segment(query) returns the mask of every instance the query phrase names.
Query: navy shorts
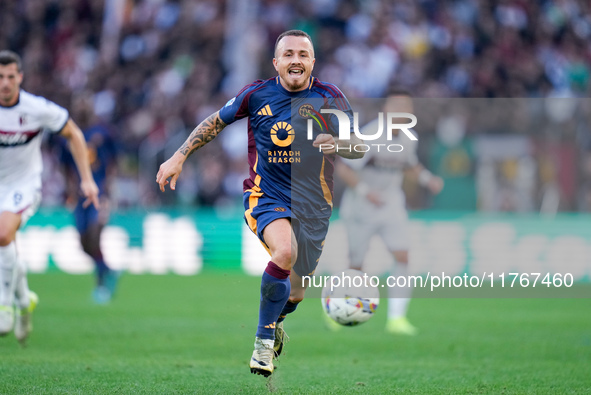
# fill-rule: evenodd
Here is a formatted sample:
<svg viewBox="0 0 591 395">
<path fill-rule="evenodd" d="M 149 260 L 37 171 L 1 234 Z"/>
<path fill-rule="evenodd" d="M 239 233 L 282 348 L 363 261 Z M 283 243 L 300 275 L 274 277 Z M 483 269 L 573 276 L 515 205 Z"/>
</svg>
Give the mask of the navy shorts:
<svg viewBox="0 0 591 395">
<path fill-rule="evenodd" d="M 83 233 L 93 224 L 97 223 L 99 220 L 99 213 L 97 209 L 91 203 L 87 208 L 83 208 L 83 200 L 81 199 L 78 203 L 75 209 L 74 214 L 75 219 L 76 227 L 79 233 Z"/>
<path fill-rule="evenodd" d="M 290 220 L 293 231 L 297 241 L 298 250 L 297 253 L 297 259 L 294 265 L 293 270 L 300 276 L 312 275 L 318 264 L 328 229 L 329 222 L 329 218 L 299 218 L 292 212 L 290 207 L 284 203 L 266 196 L 263 193 L 250 190 L 244 193 L 243 201 L 245 208 L 245 220 L 250 229 L 255 233 L 265 248 L 269 251 L 263 236 L 263 231 L 267 225 L 277 219 L 284 218 Z"/>
</svg>

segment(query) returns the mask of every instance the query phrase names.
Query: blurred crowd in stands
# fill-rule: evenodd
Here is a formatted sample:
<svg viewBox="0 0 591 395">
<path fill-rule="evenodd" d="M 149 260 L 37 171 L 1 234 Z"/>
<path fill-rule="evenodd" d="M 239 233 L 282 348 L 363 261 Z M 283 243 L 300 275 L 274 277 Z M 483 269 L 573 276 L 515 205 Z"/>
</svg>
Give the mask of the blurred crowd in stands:
<svg viewBox="0 0 591 395">
<path fill-rule="evenodd" d="M 0 48 L 14 50 L 24 58 L 25 90 L 48 98 L 69 109 L 73 118 L 84 128 L 100 123 L 110 130 L 120 150 L 112 196 L 117 207 L 150 206 L 165 204 L 231 206 L 240 204 L 243 178 L 247 175 L 245 124 L 233 125 L 187 163 L 176 194 L 158 192 L 154 178 L 159 164 L 172 154 L 201 120 L 224 105 L 242 86 L 258 78 L 269 78 L 276 75 L 271 63 L 275 38 L 284 30 L 295 28 L 306 30 L 314 39 L 316 55 L 315 77 L 337 84 L 350 99 L 383 97 L 393 89 L 405 88 L 418 98 L 443 104 L 450 97 L 466 103 L 475 98 L 530 98 L 535 102 L 554 97 L 569 98 L 565 106 L 556 101 L 558 116 L 550 114 L 553 106 L 525 106 L 525 111 L 555 127 L 491 129 L 450 116 L 417 127 L 421 142 L 421 160 L 448 179 L 453 191 L 455 177 L 461 178 L 459 193 L 473 194 L 460 207 L 453 206 L 455 199 L 432 200 L 421 193 L 409 194 L 409 206 L 496 211 L 591 211 L 591 138 L 589 109 L 591 88 L 591 3 L 586 0 L 393 0 L 252 0 L 3 0 L 0 4 Z M 54 154 L 46 156 L 45 205 L 63 205 L 64 181 Z M 516 147 L 511 156 L 504 147 Z"/>
</svg>

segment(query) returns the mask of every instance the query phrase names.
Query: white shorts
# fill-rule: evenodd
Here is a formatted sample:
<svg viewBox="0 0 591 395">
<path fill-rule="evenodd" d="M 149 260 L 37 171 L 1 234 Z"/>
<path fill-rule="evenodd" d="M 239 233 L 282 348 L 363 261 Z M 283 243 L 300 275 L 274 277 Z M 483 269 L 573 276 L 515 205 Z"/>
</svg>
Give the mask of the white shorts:
<svg viewBox="0 0 591 395">
<path fill-rule="evenodd" d="M 8 211 L 14 213 L 21 214 L 21 227 L 35 214 L 39 207 L 41 200 L 41 180 L 33 179 L 10 184 L 0 184 L 0 212 Z"/>
<path fill-rule="evenodd" d="M 372 239 L 377 234 L 390 252 L 408 250 L 410 243 L 409 233 L 410 229 L 408 214 L 402 202 L 395 201 L 380 208 L 376 208 L 364 199 L 356 198 L 348 200 L 353 196 L 349 195 L 342 203 L 341 215 L 345 222 L 349 247 L 349 258 L 352 265 L 359 265 L 363 263 Z"/>
</svg>

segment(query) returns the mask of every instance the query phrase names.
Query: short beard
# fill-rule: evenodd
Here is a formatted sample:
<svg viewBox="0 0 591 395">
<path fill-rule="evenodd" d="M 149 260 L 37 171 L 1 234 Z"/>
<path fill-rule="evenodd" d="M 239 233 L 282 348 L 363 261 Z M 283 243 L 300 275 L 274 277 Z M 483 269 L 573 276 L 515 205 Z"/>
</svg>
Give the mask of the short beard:
<svg viewBox="0 0 591 395">
<path fill-rule="evenodd" d="M 307 85 L 308 81 L 304 81 L 302 84 L 298 84 L 290 83 L 286 80 L 286 84 L 288 87 L 290 91 L 296 91 L 303 90 L 303 88 Z"/>
</svg>

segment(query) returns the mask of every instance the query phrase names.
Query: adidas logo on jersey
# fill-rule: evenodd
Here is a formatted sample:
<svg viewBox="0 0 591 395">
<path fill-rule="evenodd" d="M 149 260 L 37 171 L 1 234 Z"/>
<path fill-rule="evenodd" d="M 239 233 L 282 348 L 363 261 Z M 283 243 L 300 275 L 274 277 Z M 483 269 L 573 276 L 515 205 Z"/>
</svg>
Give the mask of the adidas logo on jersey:
<svg viewBox="0 0 591 395">
<path fill-rule="evenodd" d="M 267 103 L 267 105 L 257 112 L 257 115 L 271 116 L 273 115 L 269 105 Z"/>
</svg>

